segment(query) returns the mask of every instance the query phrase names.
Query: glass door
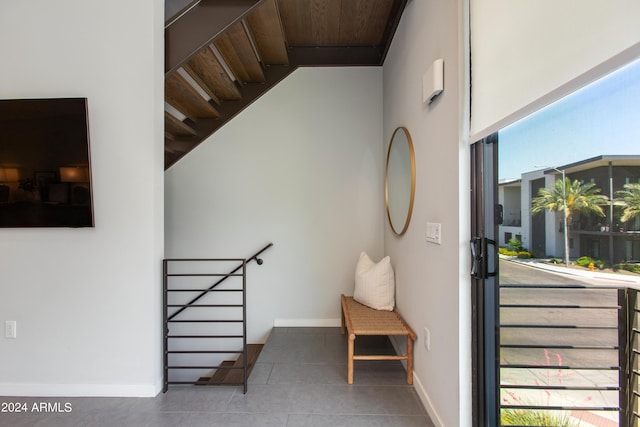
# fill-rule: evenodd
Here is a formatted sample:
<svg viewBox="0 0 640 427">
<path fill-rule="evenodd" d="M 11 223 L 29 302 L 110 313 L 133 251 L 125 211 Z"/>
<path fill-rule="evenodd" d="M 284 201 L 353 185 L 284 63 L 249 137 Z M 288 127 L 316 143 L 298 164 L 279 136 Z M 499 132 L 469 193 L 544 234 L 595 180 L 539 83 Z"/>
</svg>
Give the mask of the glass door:
<svg viewBox="0 0 640 427">
<path fill-rule="evenodd" d="M 499 321 L 497 276 L 498 263 L 496 241 L 497 223 L 501 215 L 497 203 L 497 152 L 498 144 L 497 133 L 471 145 L 471 183 L 472 237 L 470 244 L 472 259 L 471 273 L 472 279 L 473 353 L 472 369 L 473 375 L 473 418 L 474 426 L 482 427 L 499 425 L 499 373 L 498 369 L 499 359 Z"/>
<path fill-rule="evenodd" d="M 637 313 L 634 288 L 640 287 L 639 236 L 640 153 L 638 149 L 640 113 L 636 103 L 640 96 L 640 61 L 635 62 L 471 146 L 472 265 L 474 426 L 508 425 L 573 426 L 639 425 L 626 420 L 634 417 L 636 383 L 628 378 L 637 374 L 636 359 L 629 347 L 630 336 L 637 328 L 628 322 Z"/>
</svg>

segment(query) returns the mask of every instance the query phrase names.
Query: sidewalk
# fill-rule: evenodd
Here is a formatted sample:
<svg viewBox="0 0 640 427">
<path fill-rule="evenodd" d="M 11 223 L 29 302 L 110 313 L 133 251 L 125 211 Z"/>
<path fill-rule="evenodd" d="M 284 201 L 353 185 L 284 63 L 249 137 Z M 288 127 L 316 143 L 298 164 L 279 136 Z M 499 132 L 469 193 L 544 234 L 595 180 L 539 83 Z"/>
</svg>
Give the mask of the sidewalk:
<svg viewBox="0 0 640 427">
<path fill-rule="evenodd" d="M 597 286 L 627 287 L 640 290 L 640 276 L 602 272 L 597 270 L 593 271 L 577 268 L 568 268 L 563 265 L 548 264 L 539 259 L 522 259 L 500 255 L 500 259 L 559 274 L 589 279 L 602 280 L 607 282 Z M 571 411 L 570 418 L 580 427 L 613 427 L 618 426 L 618 413 L 609 411 Z M 603 406 L 618 406 L 617 395 L 614 402 L 610 400 L 615 397 L 608 393 L 594 396 L 583 393 L 572 393 L 571 397 L 565 394 L 547 390 L 545 397 L 549 404 L 567 405 L 567 397 L 571 401 L 576 401 L 571 403 L 581 407 L 580 403 L 588 399 L 592 405 L 597 402 Z M 595 386 L 613 381 L 617 382 L 617 378 L 605 378 L 607 373 L 584 371 L 580 372 L 573 371 L 564 373 L 565 380 L 578 377 L 591 383 Z M 503 384 L 517 384 L 526 377 L 537 375 L 533 372 L 511 372 L 507 370 L 501 374 Z M 533 379 L 537 382 L 541 379 Z M 530 398 L 535 397 L 531 394 Z"/>
<path fill-rule="evenodd" d="M 580 268 L 568 268 L 561 264 L 549 264 L 540 259 L 520 259 L 516 257 L 508 257 L 500 254 L 498 258 L 505 260 L 530 266 L 536 268 L 557 273 L 593 279 L 612 281 L 611 284 L 620 287 L 631 287 L 636 289 L 640 289 L 640 275 L 633 275 L 621 274 L 602 272 L 598 270 L 592 271 Z"/>
</svg>

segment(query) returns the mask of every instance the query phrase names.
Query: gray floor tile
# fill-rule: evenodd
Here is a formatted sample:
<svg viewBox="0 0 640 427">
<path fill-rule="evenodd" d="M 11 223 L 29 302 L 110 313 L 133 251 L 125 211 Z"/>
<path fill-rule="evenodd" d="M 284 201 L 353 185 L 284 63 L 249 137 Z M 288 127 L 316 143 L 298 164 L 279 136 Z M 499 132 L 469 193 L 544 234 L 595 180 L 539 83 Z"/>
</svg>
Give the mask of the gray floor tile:
<svg viewBox="0 0 640 427">
<path fill-rule="evenodd" d="M 220 427 L 322 427 L 433 426 L 413 387 L 406 385 L 406 372 L 399 361 L 355 361 L 354 385 L 347 385 L 347 337 L 340 334 L 340 328 L 274 328 L 251 374 L 247 393 L 243 394 L 242 387 L 232 386 L 225 387 L 197 386 L 172 387 L 154 398 L 0 397 L 0 402 L 25 402 L 30 413 L 0 414 L 0 426 L 107 427 L 207 426 Z M 393 354 L 393 348 L 387 338 L 373 337 L 357 337 L 356 352 L 363 354 Z M 33 405 L 41 403 L 60 408 L 72 407 L 70 413 L 33 413 Z"/>
<path fill-rule="evenodd" d="M 319 363 L 318 364 L 308 363 L 274 363 L 270 378 L 267 384 L 344 384 L 347 379 L 347 365 Z"/>
<path fill-rule="evenodd" d="M 342 415 L 294 414 L 289 416 L 287 427 L 434 427 L 434 425 L 428 417 L 424 416 L 385 416 L 363 415 Z"/>
<path fill-rule="evenodd" d="M 388 386 L 407 386 L 407 373 L 400 361 L 354 361 L 354 385 L 359 386 L 371 385 Z M 345 367 L 345 380 L 347 372 Z"/>
<path fill-rule="evenodd" d="M 396 415 L 427 415 L 412 386 L 370 386 L 344 385 L 342 386 L 325 386 L 325 394 L 323 398 L 323 404 L 322 413 L 329 414 L 341 414 Z"/>
<path fill-rule="evenodd" d="M 273 368 L 274 363 L 267 363 L 257 362 L 254 366 L 250 376 L 248 379 L 248 384 L 267 384 Z"/>
<path fill-rule="evenodd" d="M 168 392 L 160 395 L 154 400 L 155 410 L 160 411 L 194 411 L 217 412 L 222 412 L 235 394 L 242 394 L 240 387 L 201 386 L 203 387 L 182 387 L 170 388 Z"/>
<path fill-rule="evenodd" d="M 95 426 L 99 425 L 97 413 L 42 413 L 31 412 L 18 414 L 14 413 L 9 414 L 5 413 L 0 414 L 0 426 L 23 427 L 74 427 Z"/>
<path fill-rule="evenodd" d="M 285 427 L 287 423 L 287 414 L 237 414 L 221 413 L 199 412 L 166 412 L 164 413 L 126 413 L 113 416 L 104 415 L 100 420 L 100 427 L 121 427 L 125 426 L 148 427 L 198 427 L 202 426 L 215 427 L 254 427 L 258 426 L 273 427 Z"/>
<path fill-rule="evenodd" d="M 335 335 L 340 334 L 340 328 L 330 327 L 290 327 L 285 329 L 287 334 L 301 334 L 305 335 L 318 334 Z M 282 328 L 274 328 L 274 330 L 280 329 Z"/>
<path fill-rule="evenodd" d="M 239 393 L 234 395 L 225 412 L 270 412 L 293 413 L 317 413 L 322 411 L 326 397 L 324 386 L 320 385 L 299 385 L 258 385 L 252 386 L 246 394 Z"/>
<path fill-rule="evenodd" d="M 321 362 L 325 360 L 325 351 L 324 334 L 319 334 L 319 337 L 314 334 L 292 334 L 288 335 L 280 335 L 268 340 L 259 357 L 259 361 L 268 363 L 285 362 L 293 362 L 306 363 Z"/>
</svg>

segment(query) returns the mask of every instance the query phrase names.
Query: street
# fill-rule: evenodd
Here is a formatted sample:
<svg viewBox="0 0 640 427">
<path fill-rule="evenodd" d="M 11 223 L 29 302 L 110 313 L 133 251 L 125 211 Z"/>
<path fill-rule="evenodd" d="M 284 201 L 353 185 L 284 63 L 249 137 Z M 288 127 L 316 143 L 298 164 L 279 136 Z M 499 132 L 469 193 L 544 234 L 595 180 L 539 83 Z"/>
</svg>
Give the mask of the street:
<svg viewBox="0 0 640 427">
<path fill-rule="evenodd" d="M 501 259 L 499 265 L 499 272 L 500 284 L 553 284 L 560 285 L 575 284 L 599 286 L 616 286 L 615 283 L 601 279 L 593 279 L 571 275 L 554 273 L 536 268 L 525 263 L 519 263 Z"/>
</svg>

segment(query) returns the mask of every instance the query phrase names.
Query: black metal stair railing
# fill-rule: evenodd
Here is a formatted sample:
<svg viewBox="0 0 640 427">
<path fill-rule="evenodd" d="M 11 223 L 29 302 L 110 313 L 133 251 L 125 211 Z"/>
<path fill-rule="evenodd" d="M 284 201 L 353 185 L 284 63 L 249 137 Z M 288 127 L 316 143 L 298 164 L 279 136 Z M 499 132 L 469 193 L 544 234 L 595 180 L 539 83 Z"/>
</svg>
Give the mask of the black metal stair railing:
<svg viewBox="0 0 640 427">
<path fill-rule="evenodd" d="M 202 259 L 164 259 L 163 264 L 163 291 L 164 393 L 168 390 L 169 385 L 242 385 L 246 394 L 247 388 L 248 365 L 246 334 L 247 330 L 246 319 L 246 272 L 247 264 L 254 260 L 260 266 L 263 260 L 259 256 L 274 244 L 270 243 L 248 258 Z M 242 370 L 241 381 L 218 381 L 217 376 L 203 377 L 201 375 L 211 372 Z M 242 360 L 241 366 L 230 365 L 221 361 L 230 357 Z M 213 277 L 215 282 L 210 284 Z"/>
</svg>

